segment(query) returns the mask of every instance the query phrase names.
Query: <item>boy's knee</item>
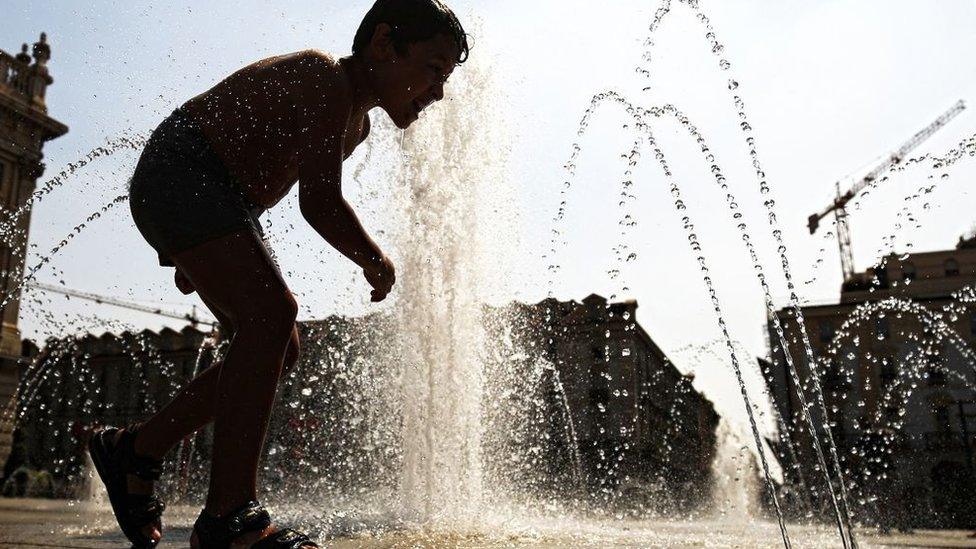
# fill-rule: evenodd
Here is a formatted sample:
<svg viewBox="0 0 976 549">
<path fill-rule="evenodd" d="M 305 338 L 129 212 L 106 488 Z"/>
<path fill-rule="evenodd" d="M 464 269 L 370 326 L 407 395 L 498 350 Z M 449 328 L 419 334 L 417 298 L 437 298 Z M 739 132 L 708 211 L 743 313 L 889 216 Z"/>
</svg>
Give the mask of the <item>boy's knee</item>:
<svg viewBox="0 0 976 549">
<path fill-rule="evenodd" d="M 295 322 L 297 318 L 298 310 L 297 302 L 290 292 L 284 291 L 268 299 L 252 301 L 253 310 L 249 316 L 253 327 L 266 331 L 270 330 L 283 336 L 287 335 L 294 331 Z"/>
<path fill-rule="evenodd" d="M 291 292 L 285 290 L 283 294 L 278 301 L 276 309 L 276 315 L 280 321 L 287 325 L 290 331 L 294 332 L 299 308 L 296 300 Z"/>
</svg>

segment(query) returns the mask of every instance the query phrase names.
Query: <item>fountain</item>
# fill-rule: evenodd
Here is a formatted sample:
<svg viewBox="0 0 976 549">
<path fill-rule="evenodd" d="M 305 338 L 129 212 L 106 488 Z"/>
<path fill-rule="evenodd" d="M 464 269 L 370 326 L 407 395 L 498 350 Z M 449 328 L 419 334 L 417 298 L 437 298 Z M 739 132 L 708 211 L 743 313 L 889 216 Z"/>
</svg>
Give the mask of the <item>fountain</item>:
<svg viewBox="0 0 976 549">
<path fill-rule="evenodd" d="M 852 471 L 840 459 L 831 427 L 837 412 L 825 401 L 822 375 L 853 376 L 848 369 L 828 369 L 847 353 L 855 327 L 879 314 L 910 314 L 927 328 L 922 346 L 947 344 L 976 369 L 974 350 L 938 315 L 909 301 L 892 298 L 855 308 L 823 357 L 814 356 L 773 200 L 737 79 L 726 83 L 756 177 L 779 262 L 772 271 L 762 264 L 746 220 L 713 149 L 695 123 L 675 105 L 643 106 L 614 90 L 595 94 L 576 132 L 580 141 L 603 106 L 623 109 L 635 138 L 619 181 L 621 206 L 633 198 L 641 155 L 652 156 L 673 199 L 722 338 L 713 347 L 688 350 L 726 364 L 736 379 L 748 426 L 742 431 L 723 418 L 717 430 L 718 445 L 711 461 L 712 492 L 698 495 L 707 508 L 675 514 L 674 507 L 635 505 L 627 491 L 644 491 L 645 499 L 668 498 L 649 484 L 624 478 L 594 487 L 586 478 L 579 412 L 572 404 L 559 367 L 536 341 L 544 322 L 523 309 L 497 304 L 508 289 L 499 284 L 515 266 L 506 263 L 505 250 L 517 246 L 512 192 L 506 170 L 508 134 L 494 109 L 504 98 L 485 61 L 476 56 L 451 80 L 452 91 L 477 109 L 447 100 L 431 108 L 417 127 L 403 133 L 377 122 L 365 160 L 351 172 L 366 194 L 382 202 L 393 226 L 400 277 L 395 303 L 367 317 L 310 322 L 303 326 L 305 358 L 283 385 L 264 464 L 265 497 L 293 521 L 322 536 L 388 540 L 393 543 L 474 546 L 693 546 L 703 544 L 801 544 L 858 546 L 854 521 L 871 488 L 865 478 L 876 470 Z M 749 367 L 728 328 L 714 273 L 680 186 L 655 131 L 661 126 L 674 125 L 699 151 L 749 257 L 770 318 L 773 348 L 799 347 L 810 366 L 803 377 L 787 351 L 786 372 L 797 389 L 801 420 L 794 425 L 761 416 L 758 394 L 747 385 Z M 103 379 L 88 359 L 83 340 L 53 339 L 42 357 L 25 369 L 17 406 L 3 410 L 2 420 L 61 421 L 56 411 L 37 405 L 44 393 L 68 393 L 64 407 L 79 407 L 88 418 L 110 415 L 110 406 L 94 405 Z M 147 411 L 175 392 L 195 368 L 161 359 L 151 334 L 131 334 L 122 350 L 133 361 Z M 767 423 L 775 423 L 787 452 L 809 441 L 819 478 L 801 478 L 799 495 L 787 496 L 765 432 Z M 20 240 L 19 217 L 90 161 L 141 145 L 142 136 L 113 139 L 41 186 L 25 206 L 0 221 L 0 235 L 11 241 Z M 186 440 L 161 491 L 196 501 L 206 465 L 192 454 L 206 451 L 206 435 Z M 883 410 L 908 399 L 928 365 L 922 353 L 902 358 L 905 366 L 866 427 L 899 430 L 902 423 L 884 417 Z M 563 265 L 557 264 L 577 164 L 585 160 L 578 142 L 569 156 L 548 252 L 550 298 Z M 56 319 L 46 314 L 47 300 L 28 292 L 23 303 L 43 320 L 49 333 L 130 328 L 95 318 Z M 29 265 L 23 283 L 2 298 L 5 305 L 84 229 L 127 199 L 123 194 L 111 200 Z M 775 308 L 768 279 L 782 272 L 799 337 L 792 341 Z M 712 24 L 695 0 L 681 0 L 697 19 L 722 72 L 732 70 Z M 597 451 L 600 472 L 616 480 L 637 451 L 624 442 L 612 452 Z M 621 234 L 608 275 L 615 280 L 637 253 L 622 242 L 634 225 L 629 213 L 620 218 Z M 653 16 L 639 74 L 650 77 L 654 35 L 673 7 L 665 0 Z M 974 136 L 932 163 L 937 171 L 974 154 Z M 894 442 L 885 430 L 878 446 L 860 451 L 866 462 L 879 464 Z M 942 314 L 953 315 L 976 301 L 972 288 L 959 292 Z M 316 506 L 293 504 L 291 496 L 298 491 L 315 496 Z M 832 519 L 832 527 L 798 523 L 795 518 Z M 619 427 L 624 441 L 639 423 L 636 410 L 631 424 Z M 218 351 L 210 340 L 193 363 Z M 948 375 L 971 388 L 974 380 L 950 371 Z M 608 328 L 602 357 L 608 364 L 611 351 Z M 821 493 L 830 507 L 823 514 L 816 507 Z M 152 392 L 160 376 L 168 383 L 162 393 Z M 616 291 L 623 295 L 630 289 L 621 278 Z M 792 438 L 791 432 L 806 429 L 807 439 Z M 179 512 L 177 522 L 185 524 L 193 514 Z M 897 217 L 914 221 L 911 211 L 903 210 Z M 924 157 L 904 164 L 922 165 Z"/>
</svg>

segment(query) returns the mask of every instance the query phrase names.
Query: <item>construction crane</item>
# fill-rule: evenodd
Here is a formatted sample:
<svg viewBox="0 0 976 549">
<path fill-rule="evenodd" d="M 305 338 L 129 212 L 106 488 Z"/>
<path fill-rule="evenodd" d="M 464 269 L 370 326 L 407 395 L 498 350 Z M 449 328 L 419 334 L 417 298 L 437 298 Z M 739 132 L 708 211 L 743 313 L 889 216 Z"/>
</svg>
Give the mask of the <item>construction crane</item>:
<svg viewBox="0 0 976 549">
<path fill-rule="evenodd" d="M 215 327 L 215 322 L 201 319 L 197 316 L 195 305 L 190 313 L 182 313 L 164 310 L 160 308 L 130 302 L 120 299 L 43 283 L 31 281 L 27 285 L 40 290 L 92 301 L 99 304 L 104 304 L 170 318 L 189 321 L 192 325 L 203 324 Z"/>
<path fill-rule="evenodd" d="M 807 218 L 810 234 L 815 234 L 821 220 L 830 214 L 835 213 L 837 238 L 844 281 L 850 280 L 855 273 L 850 230 L 848 222 L 847 204 L 863 190 L 877 180 L 882 174 L 901 163 L 909 153 L 940 129 L 966 108 L 965 102 L 961 99 L 929 125 L 915 134 L 898 149 L 885 158 L 847 190 L 843 191 L 839 180 L 835 185 L 837 195 L 833 202 L 822 211 Z M 852 176 L 847 176 L 841 181 L 852 180 Z"/>
</svg>

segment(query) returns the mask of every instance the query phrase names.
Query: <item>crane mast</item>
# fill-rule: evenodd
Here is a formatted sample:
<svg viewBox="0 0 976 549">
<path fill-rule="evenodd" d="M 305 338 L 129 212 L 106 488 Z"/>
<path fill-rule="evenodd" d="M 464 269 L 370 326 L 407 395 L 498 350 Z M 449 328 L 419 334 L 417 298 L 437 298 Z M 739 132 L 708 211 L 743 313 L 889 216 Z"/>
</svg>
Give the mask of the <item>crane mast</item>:
<svg viewBox="0 0 976 549">
<path fill-rule="evenodd" d="M 846 208 L 847 204 L 863 190 L 877 180 L 882 174 L 903 162 L 909 153 L 930 137 L 966 108 L 965 102 L 961 99 L 933 122 L 915 134 L 899 148 L 887 156 L 867 173 L 846 190 L 842 190 L 841 181 L 835 182 L 836 198 L 821 212 L 808 216 L 808 228 L 811 235 L 816 232 L 822 219 L 833 213 L 836 220 L 837 239 L 844 281 L 850 280 L 855 271 L 848 215 Z"/>
</svg>

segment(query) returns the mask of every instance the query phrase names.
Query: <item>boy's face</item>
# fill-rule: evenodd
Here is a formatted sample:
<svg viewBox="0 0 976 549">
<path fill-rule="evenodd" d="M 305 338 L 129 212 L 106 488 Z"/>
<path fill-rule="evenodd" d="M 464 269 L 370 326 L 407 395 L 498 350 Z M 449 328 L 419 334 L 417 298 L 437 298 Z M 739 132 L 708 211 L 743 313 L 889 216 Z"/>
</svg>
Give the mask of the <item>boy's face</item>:
<svg viewBox="0 0 976 549">
<path fill-rule="evenodd" d="M 434 102 L 443 98 L 443 86 L 455 67 L 459 54 L 458 49 L 454 41 L 445 35 L 438 35 L 428 40 L 408 44 L 405 51 L 402 55 L 394 50 L 391 43 L 386 51 L 375 51 L 378 63 L 374 65 L 373 73 L 376 92 L 381 106 L 387 113 L 398 128 L 405 129 L 418 119 L 420 112 Z"/>
</svg>

